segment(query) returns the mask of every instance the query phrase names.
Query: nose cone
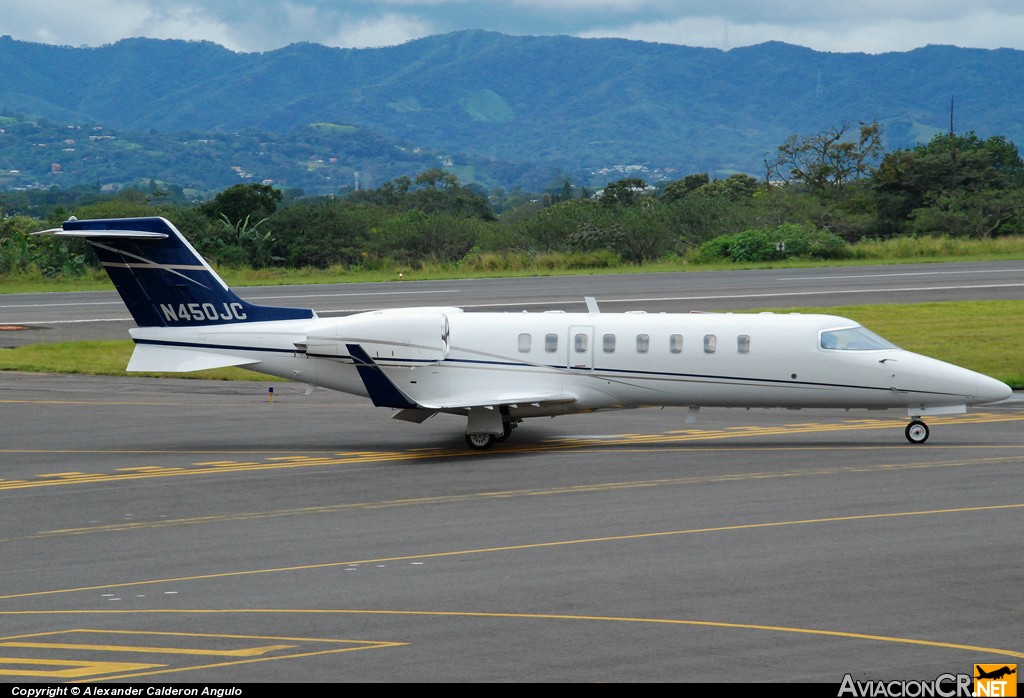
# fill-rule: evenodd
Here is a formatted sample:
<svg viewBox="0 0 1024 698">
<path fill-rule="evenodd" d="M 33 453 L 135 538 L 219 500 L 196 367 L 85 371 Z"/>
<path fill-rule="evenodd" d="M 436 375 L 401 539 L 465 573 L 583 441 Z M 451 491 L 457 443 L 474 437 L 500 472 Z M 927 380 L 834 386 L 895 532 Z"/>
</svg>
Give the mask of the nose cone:
<svg viewBox="0 0 1024 698">
<path fill-rule="evenodd" d="M 923 398 L 924 404 L 935 405 L 960 403 L 970 405 L 998 402 L 1009 398 L 1012 394 L 1011 388 L 1003 382 L 972 370 L 920 355 L 908 353 L 899 357 L 893 362 L 897 368 L 892 368 L 894 384 L 900 387 L 906 386 L 916 393 L 918 398 Z"/>
<path fill-rule="evenodd" d="M 986 403 L 997 402 L 1009 398 L 1012 394 L 1012 389 L 1007 385 L 1000 381 L 990 377 L 978 373 L 976 392 L 976 401 L 979 403 Z"/>
</svg>

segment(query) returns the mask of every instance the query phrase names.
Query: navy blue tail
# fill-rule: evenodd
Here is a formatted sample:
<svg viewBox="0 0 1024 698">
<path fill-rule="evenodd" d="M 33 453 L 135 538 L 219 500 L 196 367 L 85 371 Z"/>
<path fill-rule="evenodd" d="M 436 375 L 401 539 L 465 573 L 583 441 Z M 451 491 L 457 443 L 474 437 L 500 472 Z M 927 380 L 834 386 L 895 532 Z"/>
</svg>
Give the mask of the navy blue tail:
<svg viewBox="0 0 1024 698">
<path fill-rule="evenodd" d="M 238 298 L 176 228 L 163 217 L 94 220 L 68 220 L 61 228 L 41 233 L 59 236 L 85 238 L 90 243 L 139 327 L 177 327 L 314 318 L 315 314 L 309 309 L 253 305 Z"/>
</svg>

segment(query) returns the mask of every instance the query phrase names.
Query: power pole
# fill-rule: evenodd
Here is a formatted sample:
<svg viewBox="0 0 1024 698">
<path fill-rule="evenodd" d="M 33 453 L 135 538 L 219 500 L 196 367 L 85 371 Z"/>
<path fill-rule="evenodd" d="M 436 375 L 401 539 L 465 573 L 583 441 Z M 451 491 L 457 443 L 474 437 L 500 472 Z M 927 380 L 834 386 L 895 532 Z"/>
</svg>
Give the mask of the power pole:
<svg viewBox="0 0 1024 698">
<path fill-rule="evenodd" d="M 951 196 L 955 196 L 957 187 L 957 180 L 956 171 L 957 167 L 956 156 L 956 146 L 954 124 L 954 102 L 955 96 L 951 96 L 950 105 L 950 124 L 949 133 L 951 153 L 951 175 L 950 192 Z"/>
</svg>

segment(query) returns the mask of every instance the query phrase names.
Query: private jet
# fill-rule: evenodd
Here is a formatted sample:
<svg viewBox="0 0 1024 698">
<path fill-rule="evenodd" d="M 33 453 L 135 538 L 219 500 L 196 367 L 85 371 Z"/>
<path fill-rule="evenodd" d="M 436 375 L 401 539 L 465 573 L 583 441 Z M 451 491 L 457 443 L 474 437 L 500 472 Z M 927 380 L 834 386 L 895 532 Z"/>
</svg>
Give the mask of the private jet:
<svg viewBox="0 0 1024 698">
<path fill-rule="evenodd" d="M 235 294 L 171 222 L 159 217 L 66 221 L 61 227 L 36 234 L 88 240 L 137 324 L 129 333 L 135 344 L 127 372 L 184 372 L 232 366 L 369 398 L 375 406 L 393 409 L 394 418 L 418 424 L 441 412 L 466 417 L 465 439 L 471 449 L 485 449 L 508 438 L 523 419 L 655 406 L 687 408 L 685 423 L 693 424 L 701 407 L 895 409 L 907 411 L 906 439 L 919 445 L 930 437 L 925 417 L 965 413 L 968 406 L 999 401 L 1012 395 L 1007 384 L 973 371 L 903 350 L 854 321 L 833 315 L 756 313 L 604 313 L 594 298 L 586 298 L 587 312 L 465 312 L 459 307 L 427 307 L 375 310 L 338 318 L 321 318 L 311 309 L 253 305 Z"/>
</svg>

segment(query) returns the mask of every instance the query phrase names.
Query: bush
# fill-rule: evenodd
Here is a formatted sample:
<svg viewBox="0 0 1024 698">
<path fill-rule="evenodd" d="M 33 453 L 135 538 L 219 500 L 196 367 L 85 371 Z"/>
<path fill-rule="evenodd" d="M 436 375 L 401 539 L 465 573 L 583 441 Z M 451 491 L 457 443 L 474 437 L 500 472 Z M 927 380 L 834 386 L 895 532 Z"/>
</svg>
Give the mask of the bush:
<svg viewBox="0 0 1024 698">
<path fill-rule="evenodd" d="M 471 253 L 459 264 L 463 267 L 475 271 L 489 272 L 496 271 L 521 271 L 530 268 L 530 261 L 527 255 L 519 253 L 477 252 Z"/>
<path fill-rule="evenodd" d="M 622 264 L 622 258 L 614 251 L 601 249 L 599 250 L 585 251 L 569 253 L 555 252 L 540 254 L 533 257 L 533 266 L 538 269 L 543 270 L 580 269 L 609 268 Z"/>
<path fill-rule="evenodd" d="M 814 259 L 844 259 L 850 256 L 849 249 L 842 239 L 828 232 L 804 224 L 784 224 L 772 229 L 759 229 L 749 230 L 733 235 L 719 237 L 703 244 L 691 261 L 699 263 L 718 261 L 745 262 L 769 262 L 795 258 Z"/>
<path fill-rule="evenodd" d="M 39 221 L 25 217 L 10 217 L 0 222 L 0 275 L 37 274 L 46 277 L 78 278 L 86 273 L 89 261 L 94 258 L 84 240 L 30 235 L 31 232 L 46 226 Z"/>
</svg>

